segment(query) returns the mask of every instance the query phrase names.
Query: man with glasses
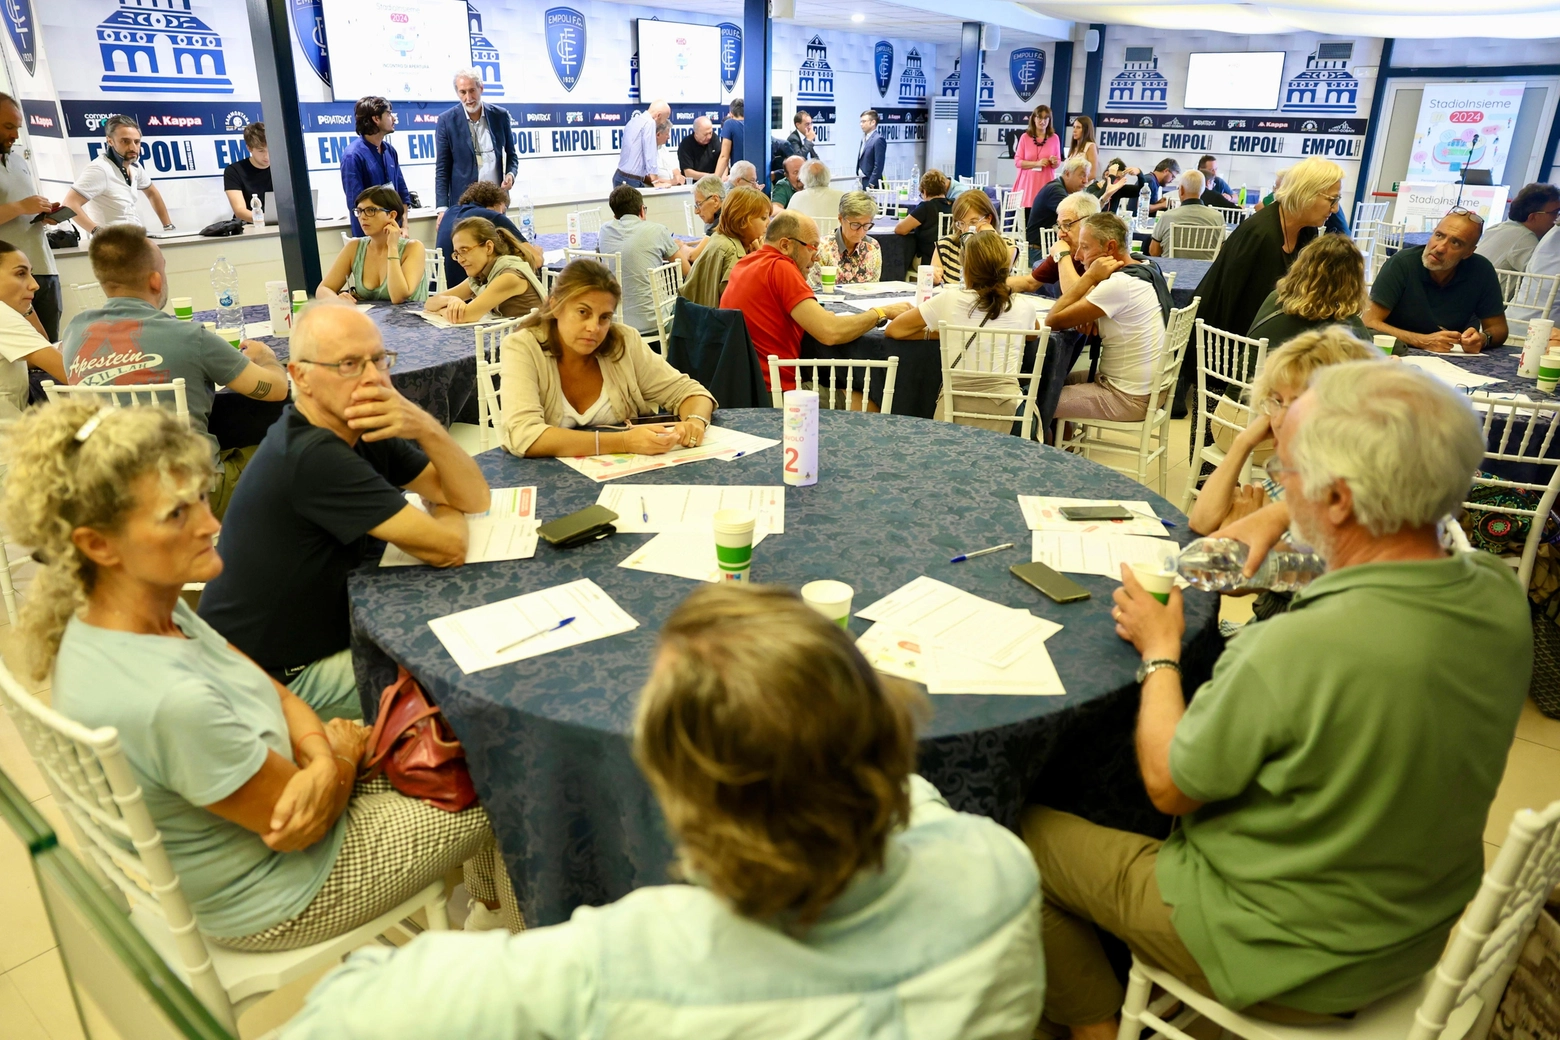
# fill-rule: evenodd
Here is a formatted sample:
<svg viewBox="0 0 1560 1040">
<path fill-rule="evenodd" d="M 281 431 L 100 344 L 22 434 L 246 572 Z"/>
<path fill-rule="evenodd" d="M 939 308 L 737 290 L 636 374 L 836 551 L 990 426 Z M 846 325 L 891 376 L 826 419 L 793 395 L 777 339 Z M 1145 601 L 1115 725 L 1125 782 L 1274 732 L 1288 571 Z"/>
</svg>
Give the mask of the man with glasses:
<svg viewBox="0 0 1560 1040">
<path fill-rule="evenodd" d="M 1548 184 L 1534 183 L 1524 186 L 1510 203 L 1507 219 L 1486 230 L 1480 239 L 1476 252 L 1489 260 L 1497 270 L 1523 271 L 1539 242 L 1555 225 L 1560 209 L 1560 189 Z"/>
<path fill-rule="evenodd" d="M 1051 251 L 1034 266 L 1029 274 L 1011 276 L 1008 281 L 1009 287 L 1015 291 L 1028 292 L 1042 291 L 1041 286 L 1059 286 L 1060 292 L 1066 292 L 1084 272 L 1085 268 L 1077 259 L 1078 233 L 1084 219 L 1101 211 L 1098 198 L 1085 190 L 1064 196 L 1057 208 L 1056 228 L 1059 236 Z"/>
<path fill-rule="evenodd" d="M 1467 209 L 1455 208 L 1438 223 L 1427 245 L 1401 249 L 1385 263 L 1370 289 L 1370 299 L 1363 316 L 1364 324 L 1375 332 L 1392 335 L 1406 345 L 1436 352 L 1450 352 L 1455 346 L 1470 354 L 1505 342 L 1508 330 L 1500 282 L 1490 261 L 1476 252 L 1483 228 L 1482 218 Z"/>
<path fill-rule="evenodd" d="M 699 219 L 705 223 L 705 234 L 712 234 L 717 226 L 725 194 L 727 189 L 725 183 L 720 177 L 710 174 L 701 178 L 695 183 L 692 194 L 694 210 Z"/>
<path fill-rule="evenodd" d="M 351 307 L 317 303 L 305 310 L 293 330 L 288 368 L 295 387 L 294 401 L 267 433 L 234 495 L 219 548 L 225 567 L 202 595 L 199 613 L 231 642 L 325 718 L 362 716 L 351 660 L 346 576 L 370 550 L 369 537 L 390 543 L 434 567 L 460 566 L 468 549 L 465 515 L 489 509 L 489 489 L 476 463 L 432 416 L 407 400 L 391 385 L 389 371 L 394 362 L 371 318 Z M 421 506 L 408 503 L 404 491 L 421 495 Z"/>
<path fill-rule="evenodd" d="M 1026 239 L 1031 246 L 1039 246 L 1041 242 L 1040 231 L 1056 226 L 1058 210 L 1062 200 L 1074 193 L 1082 191 L 1088 179 L 1088 160 L 1081 155 L 1075 155 L 1064 161 L 1057 169 L 1056 177 L 1037 194 L 1026 217 Z"/>
<path fill-rule="evenodd" d="M 811 217 L 788 210 L 774 217 L 767 228 L 764 246 L 740 259 L 733 267 L 719 307 L 741 310 L 764 369 L 765 382 L 768 386 L 767 357 L 776 356 L 783 360 L 800 358 L 804 332 L 822 346 L 834 346 L 855 340 L 873 328 L 907 311 L 912 304 L 903 302 L 873 308 L 861 314 L 835 314 L 821 307 L 804 275 L 811 268 L 820 247 L 818 227 Z M 782 372 L 783 389 L 795 389 L 794 369 Z"/>
<path fill-rule="evenodd" d="M 518 170 L 518 153 L 511 132 L 511 118 L 506 109 L 482 102 L 484 86 L 480 73 L 470 67 L 455 72 L 453 84 L 460 102 L 439 115 L 436 130 L 435 204 L 441 209 L 453 205 L 470 185 L 479 181 L 496 184 L 506 192 L 513 186 Z"/>
</svg>

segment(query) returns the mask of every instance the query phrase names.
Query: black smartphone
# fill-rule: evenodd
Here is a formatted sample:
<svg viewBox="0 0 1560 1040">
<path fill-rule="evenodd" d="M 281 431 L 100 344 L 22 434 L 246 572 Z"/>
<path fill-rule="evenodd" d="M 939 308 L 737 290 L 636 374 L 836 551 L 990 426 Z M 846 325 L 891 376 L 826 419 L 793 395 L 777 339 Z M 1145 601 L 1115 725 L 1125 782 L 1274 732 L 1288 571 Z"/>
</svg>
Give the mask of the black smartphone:
<svg viewBox="0 0 1560 1040">
<path fill-rule="evenodd" d="M 1059 603 L 1068 603 L 1090 599 L 1089 591 L 1043 563 L 1032 562 L 1010 566 L 1010 571 L 1014 576 L 1035 588 L 1051 599 Z"/>
<path fill-rule="evenodd" d="M 62 206 L 55 210 L 36 214 L 30 222 L 35 224 L 45 221 L 60 223 L 71 219 L 77 214 L 71 207 Z"/>
<path fill-rule="evenodd" d="M 537 532 L 539 537 L 558 548 L 566 548 L 603 538 L 616 532 L 611 522 L 617 520 L 620 515 L 603 506 L 596 504 L 539 526 Z"/>
<path fill-rule="evenodd" d="M 1106 506 L 1065 506 L 1058 509 L 1059 514 L 1065 519 L 1071 521 L 1101 521 L 1130 520 L 1134 518 L 1134 514 L 1121 505 L 1108 505 Z"/>
</svg>

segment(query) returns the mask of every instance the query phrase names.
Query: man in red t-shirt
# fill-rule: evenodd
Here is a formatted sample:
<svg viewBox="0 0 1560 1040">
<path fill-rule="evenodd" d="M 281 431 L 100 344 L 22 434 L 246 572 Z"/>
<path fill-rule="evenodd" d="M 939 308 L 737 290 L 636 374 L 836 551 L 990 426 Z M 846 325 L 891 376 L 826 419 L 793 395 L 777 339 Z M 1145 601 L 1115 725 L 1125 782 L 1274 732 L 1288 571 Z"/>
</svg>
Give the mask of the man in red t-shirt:
<svg viewBox="0 0 1560 1040">
<path fill-rule="evenodd" d="M 819 245 L 818 227 L 811 217 L 788 211 L 775 216 L 767 228 L 764 247 L 740 259 L 733 267 L 719 307 L 743 311 L 751 337 L 763 363 L 766 387 L 770 381 L 766 358 L 799 359 L 804 331 L 826 347 L 850 342 L 909 308 L 910 304 L 903 302 L 874 308 L 862 314 L 837 315 L 820 306 L 803 273 L 812 268 Z M 794 370 L 782 371 L 783 390 L 795 389 Z"/>
</svg>

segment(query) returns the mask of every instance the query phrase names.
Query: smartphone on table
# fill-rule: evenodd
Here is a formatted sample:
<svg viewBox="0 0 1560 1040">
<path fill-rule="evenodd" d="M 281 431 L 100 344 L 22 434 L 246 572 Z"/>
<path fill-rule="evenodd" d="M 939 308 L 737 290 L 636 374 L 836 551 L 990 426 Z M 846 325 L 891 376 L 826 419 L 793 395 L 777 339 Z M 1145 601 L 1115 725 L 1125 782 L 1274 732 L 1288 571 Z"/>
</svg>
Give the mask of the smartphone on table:
<svg viewBox="0 0 1560 1040">
<path fill-rule="evenodd" d="M 1059 603 L 1068 603 L 1090 599 L 1090 594 L 1088 590 L 1045 564 L 1037 562 L 1012 565 L 1009 570 L 1014 576 L 1035 588 L 1051 599 Z"/>
<path fill-rule="evenodd" d="M 1062 506 L 1057 510 L 1065 520 L 1078 522 L 1097 521 L 1132 520 L 1135 514 L 1120 505 L 1106 505 L 1104 506 Z"/>
</svg>

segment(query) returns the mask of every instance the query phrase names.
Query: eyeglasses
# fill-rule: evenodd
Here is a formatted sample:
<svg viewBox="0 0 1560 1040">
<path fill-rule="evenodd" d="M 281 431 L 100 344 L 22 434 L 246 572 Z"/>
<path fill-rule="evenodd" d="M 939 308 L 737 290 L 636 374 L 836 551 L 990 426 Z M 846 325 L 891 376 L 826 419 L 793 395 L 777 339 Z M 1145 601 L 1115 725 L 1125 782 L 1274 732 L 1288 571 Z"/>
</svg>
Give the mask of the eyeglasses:
<svg viewBox="0 0 1560 1040">
<path fill-rule="evenodd" d="M 385 214 L 391 212 L 387 208 L 367 206 L 354 208 L 354 214 L 360 218 L 367 216 L 372 216 L 378 214 Z"/>
<path fill-rule="evenodd" d="M 1081 222 L 1083 218 L 1075 218 L 1071 220 L 1058 220 L 1056 227 L 1061 231 L 1064 232 L 1070 231 L 1075 226 Z"/>
<path fill-rule="evenodd" d="M 334 369 L 343 378 L 355 378 L 361 375 L 367 364 L 372 364 L 381 371 L 387 372 L 394 368 L 397 352 L 385 351 L 366 357 L 352 357 L 333 363 L 321 362 L 304 359 L 294 359 L 296 363 L 307 364 Z"/>
<path fill-rule="evenodd" d="M 451 256 L 458 261 L 477 252 L 480 247 L 474 246 L 472 247 L 456 248 L 452 250 Z"/>
<path fill-rule="evenodd" d="M 863 222 L 855 221 L 845 223 L 844 227 L 848 228 L 853 231 L 859 232 L 869 230 L 873 225 L 873 221 L 868 221 Z"/>
<path fill-rule="evenodd" d="M 1468 219 L 1477 224 L 1482 225 L 1486 222 L 1483 217 L 1475 211 L 1459 206 L 1453 208 L 1448 211 L 1447 216 L 1458 216 Z"/>
<path fill-rule="evenodd" d="M 1258 404 L 1257 409 L 1260 413 L 1271 418 L 1288 411 L 1290 404 L 1275 396 L 1269 396 Z"/>
<path fill-rule="evenodd" d="M 1329 195 L 1324 194 L 1319 197 L 1329 202 L 1330 206 L 1334 207 L 1338 206 L 1342 198 L 1341 194 Z"/>
<path fill-rule="evenodd" d="M 1263 466 L 1265 474 L 1275 483 L 1280 483 L 1283 473 L 1298 473 L 1297 469 L 1283 464 L 1276 455 L 1269 458 Z"/>
<path fill-rule="evenodd" d="M 809 243 L 803 240 L 788 237 L 789 241 L 802 246 L 814 254 L 819 250 L 821 243 Z"/>
</svg>

